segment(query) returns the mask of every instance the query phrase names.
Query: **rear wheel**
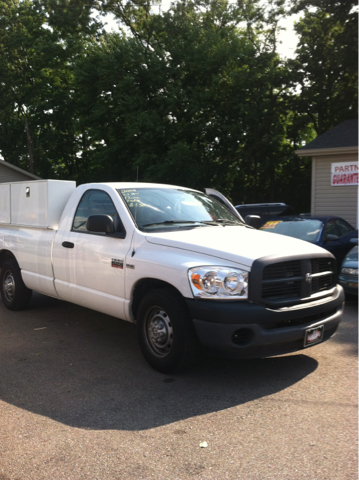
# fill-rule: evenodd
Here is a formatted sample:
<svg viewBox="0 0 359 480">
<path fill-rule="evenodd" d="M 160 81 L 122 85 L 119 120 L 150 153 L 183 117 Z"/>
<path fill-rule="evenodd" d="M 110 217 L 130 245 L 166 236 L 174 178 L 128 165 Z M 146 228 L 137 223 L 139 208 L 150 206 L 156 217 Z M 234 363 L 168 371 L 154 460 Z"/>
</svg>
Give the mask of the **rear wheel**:
<svg viewBox="0 0 359 480">
<path fill-rule="evenodd" d="M 1 268 L 0 283 L 0 290 L 3 303 L 9 310 L 20 310 L 26 308 L 29 304 L 31 299 L 32 291 L 26 287 L 22 279 L 20 270 L 15 260 L 7 260 Z"/>
<path fill-rule="evenodd" d="M 182 370 L 192 364 L 196 357 L 199 349 L 199 346 L 193 324 L 182 298 L 174 291 L 170 289 L 158 289 L 145 295 L 140 304 L 137 317 L 138 339 L 142 353 L 149 364 L 155 369 L 161 372 L 166 373 Z"/>
</svg>

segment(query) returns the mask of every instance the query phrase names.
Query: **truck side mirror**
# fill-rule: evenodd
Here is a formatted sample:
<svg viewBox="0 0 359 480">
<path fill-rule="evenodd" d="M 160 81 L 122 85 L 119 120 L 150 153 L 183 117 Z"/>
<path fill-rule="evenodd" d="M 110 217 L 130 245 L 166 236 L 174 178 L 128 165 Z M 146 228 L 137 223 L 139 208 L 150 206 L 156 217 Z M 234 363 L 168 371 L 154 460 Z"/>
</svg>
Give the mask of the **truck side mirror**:
<svg viewBox="0 0 359 480">
<path fill-rule="evenodd" d="M 248 215 L 246 216 L 245 217 L 245 223 L 250 226 L 256 229 L 258 229 L 260 228 L 262 224 L 262 220 L 260 216 L 256 215 Z"/>
<path fill-rule="evenodd" d="M 86 225 L 87 230 L 91 232 L 99 233 L 103 233 L 110 234 L 115 232 L 114 222 L 111 216 L 102 214 L 100 215 L 92 215 L 88 217 Z"/>
</svg>

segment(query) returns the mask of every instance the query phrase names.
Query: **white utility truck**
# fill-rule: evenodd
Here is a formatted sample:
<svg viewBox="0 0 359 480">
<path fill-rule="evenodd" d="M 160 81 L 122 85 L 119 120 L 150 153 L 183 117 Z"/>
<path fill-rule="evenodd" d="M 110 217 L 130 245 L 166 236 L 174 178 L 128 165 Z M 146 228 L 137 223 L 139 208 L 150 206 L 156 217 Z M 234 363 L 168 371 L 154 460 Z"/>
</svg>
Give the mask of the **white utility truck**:
<svg viewBox="0 0 359 480">
<path fill-rule="evenodd" d="M 50 180 L 0 184 L 0 286 L 3 303 L 11 310 L 24 309 L 30 302 L 32 290 L 86 307 L 137 324 L 139 345 L 144 356 L 153 368 L 165 372 L 182 369 L 192 362 L 200 346 L 229 357 L 248 358 L 271 356 L 300 350 L 330 338 L 336 331 L 342 317 L 344 302 L 343 288 L 336 284 L 336 261 L 329 252 L 308 242 L 256 230 L 242 221 L 241 217 L 226 199 L 219 201 L 198 191 L 176 186 L 140 183 L 96 183 L 76 186 L 74 182 Z"/>
</svg>

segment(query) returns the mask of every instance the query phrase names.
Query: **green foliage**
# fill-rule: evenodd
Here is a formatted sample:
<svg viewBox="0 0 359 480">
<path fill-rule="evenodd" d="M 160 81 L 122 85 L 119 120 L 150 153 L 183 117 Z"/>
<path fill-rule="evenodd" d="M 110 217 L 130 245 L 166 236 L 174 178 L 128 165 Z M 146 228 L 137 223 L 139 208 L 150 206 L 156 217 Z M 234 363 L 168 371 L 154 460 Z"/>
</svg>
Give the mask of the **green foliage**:
<svg viewBox="0 0 359 480">
<path fill-rule="evenodd" d="M 357 3 L 352 0 L 327 2 L 322 0 L 295 0 L 294 5 L 294 11 L 304 13 L 302 18 L 295 27 L 300 39 L 295 60 L 290 62 L 300 88 L 300 93 L 295 104 L 296 110 L 305 115 L 307 121 L 312 123 L 318 136 L 346 119 L 358 118 L 358 17 L 356 7 Z"/>
<path fill-rule="evenodd" d="M 138 166 L 141 180 L 174 183 L 200 188 L 215 186 L 238 201 L 268 195 L 274 199 L 277 179 L 293 150 L 286 138 L 286 119 L 288 108 L 288 89 L 292 80 L 288 71 L 275 52 L 268 39 L 263 47 L 254 33 L 249 39 L 247 30 L 235 26 L 244 21 L 248 11 L 228 9 L 215 2 L 216 11 L 210 10 L 198 11 L 196 2 L 189 4 L 179 3 L 171 10 L 160 16 L 151 17 L 156 29 L 149 21 L 145 28 L 156 33 L 149 37 L 152 48 L 144 48 L 143 42 L 137 38 L 128 39 L 119 35 L 105 35 L 101 43 L 88 51 L 76 70 L 77 88 L 83 97 L 82 104 L 91 106 L 82 111 L 82 122 L 91 127 L 90 135 L 96 145 L 89 155 L 101 178 L 123 180 L 136 179 Z"/>
<path fill-rule="evenodd" d="M 118 0 L 0 0 L 0 152 L 4 159 L 27 170 L 29 166 L 25 119 L 29 125 L 36 174 L 46 178 L 74 179 L 81 182 L 139 180 L 178 184 L 201 189 L 212 186 L 229 196 L 234 202 L 285 201 L 302 210 L 309 210 L 310 160 L 296 158 L 294 150 L 342 120 L 356 116 L 357 63 L 353 57 L 358 48 L 355 39 L 356 16 L 352 11 L 352 1 L 293 0 L 293 10 L 303 12 L 303 17 L 296 27 L 300 38 L 296 60 L 286 62 L 277 55 L 278 21 L 287 14 L 285 0 L 269 0 L 265 10 L 259 0 L 239 0 L 235 3 L 222 0 L 186 0 L 175 2 L 169 10 L 162 12 L 147 0 L 126 1 Z M 118 33 L 107 34 L 103 31 L 98 14 L 113 13 L 121 25 Z"/>
<path fill-rule="evenodd" d="M 0 112 L 0 151 L 4 159 L 23 168 L 28 170 L 28 145 L 25 126 L 26 118 L 30 129 L 36 174 L 45 177 L 75 178 L 78 170 L 79 132 L 76 97 L 73 88 L 73 64 L 84 49 L 84 38 L 76 38 L 76 29 L 69 24 L 65 35 L 62 31 L 62 21 L 57 25 L 58 17 L 54 16 L 49 23 L 48 3 L 53 5 L 57 2 L 47 2 L 23 0 L 0 0 L 0 68 L 2 75 L 0 86 L 1 107 Z"/>
</svg>

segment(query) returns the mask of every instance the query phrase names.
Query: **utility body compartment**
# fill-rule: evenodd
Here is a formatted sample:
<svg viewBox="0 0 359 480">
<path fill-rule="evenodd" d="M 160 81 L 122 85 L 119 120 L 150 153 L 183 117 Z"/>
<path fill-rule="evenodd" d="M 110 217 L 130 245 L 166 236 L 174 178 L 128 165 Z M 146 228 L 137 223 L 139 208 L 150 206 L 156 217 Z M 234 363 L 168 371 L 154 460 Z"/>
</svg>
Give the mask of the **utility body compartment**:
<svg viewBox="0 0 359 480">
<path fill-rule="evenodd" d="M 0 223 L 5 224 L 10 224 L 16 226 L 26 226 L 50 229 L 57 229 L 62 213 L 67 202 L 71 195 L 76 190 L 76 182 L 72 181 L 48 180 L 41 180 L 37 181 L 29 181 L 0 184 Z"/>
</svg>

